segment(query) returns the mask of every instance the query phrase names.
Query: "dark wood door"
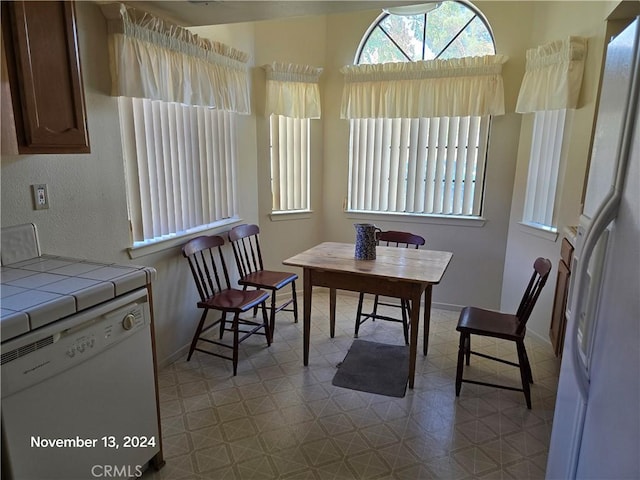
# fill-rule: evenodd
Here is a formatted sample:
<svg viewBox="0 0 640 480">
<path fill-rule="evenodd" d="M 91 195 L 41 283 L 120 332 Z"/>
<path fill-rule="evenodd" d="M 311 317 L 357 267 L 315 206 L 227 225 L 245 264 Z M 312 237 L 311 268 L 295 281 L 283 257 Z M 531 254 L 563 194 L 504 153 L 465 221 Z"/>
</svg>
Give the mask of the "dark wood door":
<svg viewBox="0 0 640 480">
<path fill-rule="evenodd" d="M 74 2 L 56 1 L 23 1 L 19 2 L 3 2 L 3 17 L 8 16 L 9 30 L 5 35 L 19 153 L 86 153 L 90 151 L 88 138 L 83 87 L 79 58 Z"/>
<path fill-rule="evenodd" d="M 556 356 L 561 356 L 564 342 L 564 336 L 566 328 L 566 308 L 568 293 L 569 281 L 571 272 L 564 260 L 560 260 L 558 266 L 558 271 L 552 317 L 549 334 Z"/>
</svg>

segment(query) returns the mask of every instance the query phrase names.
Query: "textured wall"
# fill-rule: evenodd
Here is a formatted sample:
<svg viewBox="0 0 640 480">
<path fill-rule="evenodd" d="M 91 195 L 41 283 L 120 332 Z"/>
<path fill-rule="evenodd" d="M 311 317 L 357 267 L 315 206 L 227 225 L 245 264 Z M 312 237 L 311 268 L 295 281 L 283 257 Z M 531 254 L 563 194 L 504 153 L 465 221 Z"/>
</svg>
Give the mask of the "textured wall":
<svg viewBox="0 0 640 480">
<path fill-rule="evenodd" d="M 179 246 L 130 260 L 127 249 L 130 245 L 120 131 L 116 98 L 109 96 L 111 85 L 107 44 L 106 22 L 99 7 L 94 2 L 77 2 L 76 7 L 91 149 L 91 154 L 75 155 L 35 155 L 3 156 L 1 173 L 2 199 L 2 226 L 33 222 L 37 225 L 43 253 L 84 258 L 110 262 L 143 264 L 156 268 L 158 275 L 153 287 L 158 358 L 164 362 L 190 342 L 200 312 L 195 307 L 197 296 L 186 262 L 182 257 Z M 239 202 L 242 219 L 253 222 L 257 220 L 255 132 L 254 116 L 240 117 L 240 147 L 239 184 L 242 188 Z M 230 34 L 225 26 L 218 27 L 218 39 L 224 42 L 230 36 L 236 36 L 233 46 L 250 52 L 253 45 L 252 26 L 234 25 Z M 32 210 L 30 184 L 47 183 L 50 197 L 50 209 L 37 211 Z"/>
<path fill-rule="evenodd" d="M 362 219 L 348 215 L 341 209 L 347 193 L 348 155 L 348 122 L 338 118 L 342 87 L 341 66 L 352 63 L 360 39 L 379 12 L 362 12 L 342 15 L 200 28 L 195 31 L 250 53 L 253 67 L 253 115 L 240 119 L 240 210 L 243 221 L 261 223 L 269 267 L 282 269 L 281 260 L 320 241 L 354 241 L 353 225 Z M 442 284 L 434 289 L 434 303 L 457 305 L 471 304 L 509 308 L 522 289 L 522 277 L 529 275 L 530 257 L 542 254 L 558 259 L 559 244 L 524 234 L 518 228 L 529 151 L 519 145 L 519 138 L 528 136 L 530 129 L 513 110 L 523 72 L 526 49 L 545 41 L 573 34 L 593 37 L 587 69 L 585 107 L 578 111 L 569 169 L 576 172 L 563 190 L 563 217 L 568 225 L 576 222 L 599 68 L 598 50 L 603 44 L 602 32 L 605 4 L 597 2 L 482 2 L 477 3 L 493 27 L 498 52 L 511 57 L 504 68 L 507 115 L 494 119 L 487 168 L 484 227 L 442 221 L 374 219 L 381 228 L 410 230 L 426 236 L 429 248 L 454 251 L 454 258 Z M 154 287 L 158 353 L 161 360 L 167 360 L 189 342 L 198 315 L 192 281 L 177 246 L 130 261 L 126 249 L 130 246 L 117 107 L 117 101 L 109 95 L 110 87 L 105 20 L 98 6 L 91 2 L 78 2 L 79 33 L 92 153 L 84 155 L 38 155 L 2 157 L 2 226 L 33 222 L 39 227 L 42 249 L 46 253 L 149 265 L 158 269 L 158 279 Z M 275 60 L 311 64 L 325 67 L 321 82 L 323 119 L 312 121 L 312 214 L 302 219 L 275 221 L 270 220 L 268 125 L 262 113 L 264 98 L 264 73 L 260 66 Z M 51 209 L 42 211 L 31 210 L 30 184 L 48 183 Z M 545 338 L 552 301 L 545 297 L 531 328 Z"/>
<path fill-rule="evenodd" d="M 590 145 L 604 44 L 605 19 L 614 2 L 536 2 L 531 18 L 535 28 L 528 43 L 530 48 L 555 40 L 564 39 L 571 35 L 588 37 L 588 49 L 579 107 L 573 111 L 573 125 L 566 133 L 570 135 L 564 174 L 558 184 L 560 195 L 557 206 L 558 232 L 557 240 L 521 225 L 528 170 L 533 120 L 533 114 L 524 114 L 521 130 L 509 228 L 509 239 L 506 253 L 501 308 L 510 312 L 516 309 L 532 270 L 533 261 L 540 255 L 552 260 L 553 268 L 548 282 L 528 323 L 528 330 L 548 341 L 548 336 L 561 242 L 566 226 L 577 225 L 580 212 L 584 178 L 590 150 Z"/>
</svg>

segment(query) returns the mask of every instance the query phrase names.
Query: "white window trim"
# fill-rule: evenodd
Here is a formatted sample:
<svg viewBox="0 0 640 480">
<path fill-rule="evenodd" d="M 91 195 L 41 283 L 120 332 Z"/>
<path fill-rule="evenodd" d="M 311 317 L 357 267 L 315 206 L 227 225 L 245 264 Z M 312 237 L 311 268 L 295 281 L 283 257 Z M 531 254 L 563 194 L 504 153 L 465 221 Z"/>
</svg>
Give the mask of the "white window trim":
<svg viewBox="0 0 640 480">
<path fill-rule="evenodd" d="M 282 211 L 272 212 L 269 216 L 270 220 L 275 222 L 276 221 L 301 220 L 311 218 L 313 214 L 313 210 L 296 210 L 294 211 Z"/>
<path fill-rule="evenodd" d="M 412 214 L 408 213 L 351 211 L 345 210 L 345 217 L 354 220 L 374 222 L 378 221 L 404 223 L 428 224 L 439 225 L 474 227 L 483 227 L 487 221 L 485 217 L 481 216 L 463 216 L 445 215 L 423 214 Z"/>
<path fill-rule="evenodd" d="M 529 223 L 523 222 L 519 222 L 519 227 L 522 232 L 531 235 L 548 240 L 555 243 L 558 237 L 558 232 L 556 227 L 549 227 L 538 224 Z"/>
<path fill-rule="evenodd" d="M 185 233 L 172 235 L 162 239 L 157 239 L 144 244 L 140 243 L 126 249 L 130 259 L 139 258 L 156 253 L 183 246 L 188 241 L 193 238 L 204 235 L 218 235 L 227 232 L 234 225 L 244 223 L 243 219 L 239 217 L 234 217 L 212 225 L 204 225 Z"/>
</svg>

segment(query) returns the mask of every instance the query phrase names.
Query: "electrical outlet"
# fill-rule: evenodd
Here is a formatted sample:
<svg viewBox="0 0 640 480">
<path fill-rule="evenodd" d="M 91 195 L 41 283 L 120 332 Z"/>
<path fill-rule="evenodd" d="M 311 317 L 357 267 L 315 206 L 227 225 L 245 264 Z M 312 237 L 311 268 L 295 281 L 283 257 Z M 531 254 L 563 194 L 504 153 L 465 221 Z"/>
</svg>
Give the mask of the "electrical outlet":
<svg viewBox="0 0 640 480">
<path fill-rule="evenodd" d="M 49 209 L 49 200 L 47 188 L 47 184 L 35 184 L 31 186 L 32 190 L 33 202 L 35 210 Z"/>
</svg>

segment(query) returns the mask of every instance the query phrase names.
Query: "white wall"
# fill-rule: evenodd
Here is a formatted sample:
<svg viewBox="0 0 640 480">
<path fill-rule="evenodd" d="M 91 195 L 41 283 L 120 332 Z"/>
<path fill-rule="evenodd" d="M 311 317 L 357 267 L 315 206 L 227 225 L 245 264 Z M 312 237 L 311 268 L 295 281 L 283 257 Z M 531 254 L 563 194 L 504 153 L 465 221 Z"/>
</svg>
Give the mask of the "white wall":
<svg viewBox="0 0 640 480">
<path fill-rule="evenodd" d="M 529 321 L 528 330 L 547 341 L 551 315 L 561 243 L 566 226 L 577 225 L 580 212 L 585 173 L 588 160 L 604 44 L 605 20 L 614 2 L 541 2 L 534 5 L 531 20 L 535 27 L 528 42 L 530 48 L 555 40 L 566 38 L 571 35 L 588 37 L 588 50 L 579 106 L 573 113 L 573 125 L 569 132 L 569 147 L 563 182 L 559 183 L 560 195 L 557 207 L 558 239 L 551 239 L 519 224 L 522 218 L 527 179 L 533 118 L 533 114 L 524 114 L 517 158 L 517 165 L 510 216 L 508 244 L 506 253 L 501 306 L 503 310 L 512 311 L 516 308 L 531 273 L 534 260 L 540 255 L 552 260 L 553 268 L 549 280 Z"/>
<path fill-rule="evenodd" d="M 260 64 L 276 60 L 297 63 L 307 63 L 325 68 L 321 82 L 323 145 L 312 149 L 314 174 L 312 180 L 314 213 L 310 219 L 270 222 L 269 215 L 268 157 L 262 144 L 258 146 L 259 164 L 265 175 L 259 175 L 260 203 L 260 225 L 264 232 L 282 240 L 268 254 L 277 262 L 298 251 L 320 241 L 354 241 L 353 224 L 365 218 L 384 229 L 407 230 L 426 236 L 428 248 L 454 251 L 454 258 L 441 285 L 434 289 L 434 303 L 441 305 L 475 304 L 487 307 L 499 308 L 515 164 L 521 117 L 513 112 L 524 65 L 525 40 L 531 28 L 527 12 L 533 8 L 528 4 L 505 2 L 491 2 L 481 6 L 494 30 L 498 51 L 511 57 L 504 70 L 508 114 L 494 119 L 487 167 L 486 192 L 484 214 L 487 222 L 482 226 L 463 222 L 435 221 L 420 218 L 352 215 L 343 211 L 343 203 L 347 195 L 348 157 L 348 122 L 339 118 L 343 81 L 339 68 L 352 63 L 359 43 L 366 30 L 379 14 L 380 10 L 327 16 L 313 19 L 296 19 L 256 23 L 256 57 Z M 318 47 L 324 38 L 327 42 L 324 51 Z M 255 92 L 261 87 L 256 80 Z M 317 232 L 309 234 L 311 227 Z"/>
<path fill-rule="evenodd" d="M 164 362 L 190 342 L 199 312 L 195 306 L 197 296 L 190 273 L 178 247 L 130 260 L 127 249 L 131 244 L 128 225 L 124 173 L 116 97 L 109 96 L 111 87 L 105 17 L 94 2 L 77 2 L 78 33 L 86 101 L 91 153 L 80 155 L 26 155 L 2 157 L 1 183 L 2 189 L 1 219 L 2 227 L 31 222 L 37 225 L 43 253 L 113 262 L 143 264 L 157 269 L 157 281 L 153 284 L 154 306 L 158 358 Z M 258 218 L 255 117 L 240 117 L 240 129 L 243 133 L 239 148 L 239 183 L 242 193 L 239 197 L 240 213 L 244 221 L 255 222 Z M 30 184 L 47 183 L 50 197 L 50 210 L 32 211 Z M 250 52 L 253 45 L 252 26 L 240 25 L 233 28 L 233 45 Z M 219 36 L 229 35 L 224 27 L 219 27 Z"/>
<path fill-rule="evenodd" d="M 360 219 L 346 214 L 341 207 L 346 196 L 348 123 L 338 118 L 343 79 L 337 69 L 352 62 L 360 38 L 379 12 L 360 13 L 194 29 L 198 32 L 250 53 L 253 70 L 253 115 L 240 118 L 240 211 L 243 221 L 260 223 L 269 268 L 283 268 L 282 259 L 323 240 L 353 241 L 353 224 Z M 199 313 L 195 307 L 196 291 L 178 247 L 130 260 L 126 251 L 130 244 L 126 207 L 124 177 L 116 100 L 109 96 L 110 80 L 105 19 L 94 2 L 78 2 L 79 37 L 92 153 L 84 155 L 31 155 L 2 157 L 1 226 L 32 222 L 38 225 L 43 252 L 114 262 L 144 264 L 157 268 L 158 278 L 154 286 L 158 357 L 165 362 L 189 342 Z M 504 68 L 507 114 L 494 119 L 487 170 L 484 226 L 476 227 L 418 221 L 375 220 L 382 228 L 407 229 L 426 236 L 429 248 L 454 251 L 454 258 L 442 284 L 434 289 L 434 301 L 441 304 L 510 307 L 516 291 L 521 292 L 521 277 L 529 273 L 531 257 L 541 254 L 558 259 L 558 245 L 521 234 L 517 227 L 527 163 L 526 154 L 518 145 L 519 137 L 528 135 L 527 120 L 512 112 L 524 69 L 525 50 L 542 42 L 572 34 L 594 36 L 596 50 L 603 42 L 599 29 L 604 15 L 601 2 L 477 2 L 493 27 L 498 52 L 511 57 Z M 268 126 L 263 115 L 264 75 L 261 65 L 277 60 L 325 67 L 321 82 L 323 119 L 312 121 L 312 213 L 305 219 L 274 221 L 270 217 Z M 567 207 L 567 223 L 574 223 L 572 215 L 577 212 L 593 110 L 593 94 L 597 80 L 598 57 L 590 51 L 585 85 L 587 106 L 579 114 L 574 135 L 570 169 L 574 174 L 562 202 Z M 47 182 L 51 199 L 51 209 L 37 212 L 31 209 L 30 184 Z M 537 311 L 547 317 L 532 325 L 545 337 L 551 303 Z"/>
<path fill-rule="evenodd" d="M 323 171 L 326 160 L 323 143 L 324 129 L 327 116 L 322 112 L 322 119 L 311 120 L 310 164 L 311 214 L 305 215 L 270 216 L 272 201 L 270 181 L 269 120 L 264 114 L 265 96 L 265 73 L 262 67 L 275 61 L 318 66 L 324 66 L 326 54 L 325 50 L 327 30 L 326 17 L 318 16 L 267 22 L 256 22 L 255 27 L 256 44 L 255 42 L 254 102 L 257 121 L 259 188 L 259 217 L 262 237 L 266 240 L 268 262 L 271 268 L 282 270 L 301 271 L 281 265 L 282 260 L 313 246 L 324 238 L 323 228 L 323 199 L 325 183 L 323 179 Z M 326 71 L 320 78 L 322 90 L 325 81 Z M 296 286 L 302 291 L 302 277 Z"/>
<path fill-rule="evenodd" d="M 46 253 L 93 258 L 106 261 L 126 261 L 127 257 L 124 249 L 129 243 L 126 199 L 116 99 L 107 96 L 111 86 L 107 57 L 106 28 L 100 11 L 93 4 L 87 8 L 81 2 L 78 6 L 80 50 L 83 70 L 91 154 L 69 155 L 19 155 L 2 157 L 2 226 L 32 222 L 39 228 L 42 251 Z M 47 183 L 51 209 L 36 211 L 32 209 L 30 184 Z"/>
</svg>

